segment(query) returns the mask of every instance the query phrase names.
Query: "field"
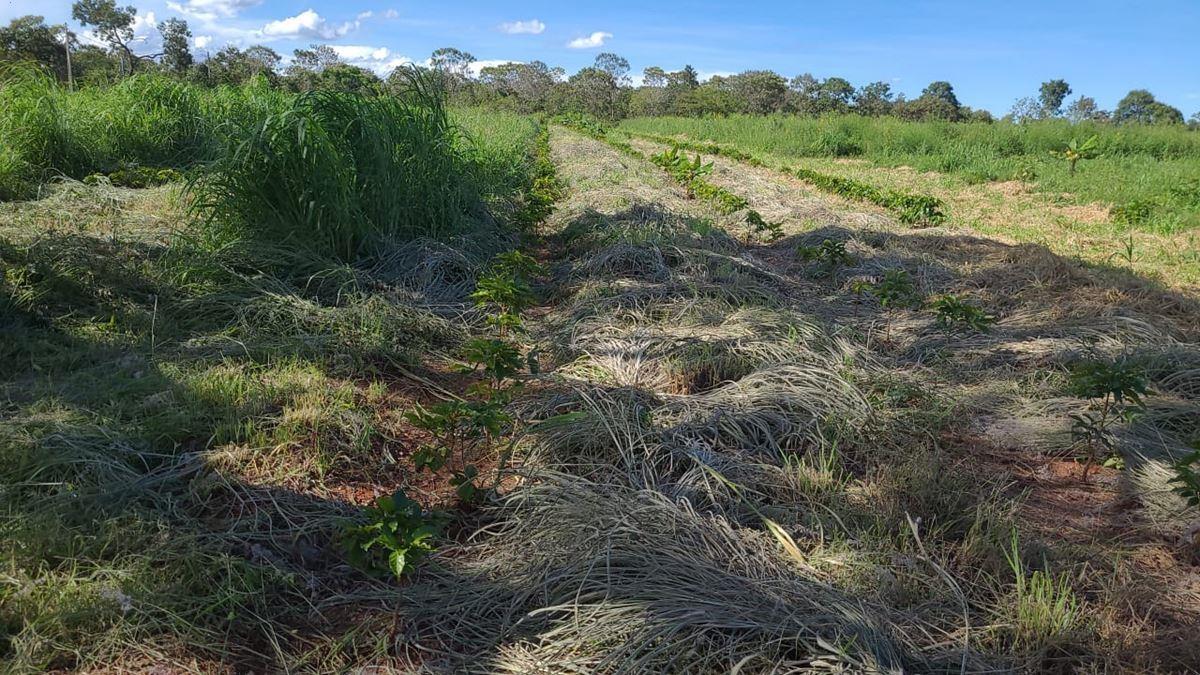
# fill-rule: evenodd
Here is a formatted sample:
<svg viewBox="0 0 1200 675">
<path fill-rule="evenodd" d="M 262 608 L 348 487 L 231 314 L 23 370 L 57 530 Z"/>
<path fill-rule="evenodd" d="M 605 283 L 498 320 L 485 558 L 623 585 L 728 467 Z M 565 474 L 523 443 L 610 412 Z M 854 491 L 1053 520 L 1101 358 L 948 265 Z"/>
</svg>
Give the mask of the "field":
<svg viewBox="0 0 1200 675">
<path fill-rule="evenodd" d="M 0 85 L 0 256 L 0 660 L 9 672 L 745 672 L 1194 672 L 1200 668 L 1200 540 L 1194 443 L 1200 440 L 1200 300 L 1195 208 L 1165 189 L 1197 174 L 1197 140 L 1149 130 L 1104 136 L 1105 152 L 1071 176 L 1047 154 L 1064 130 L 918 126 L 860 120 L 631 120 L 612 130 L 577 118 L 543 119 L 476 109 L 448 110 L 416 70 L 403 96 L 294 95 L 252 87 L 205 89 L 153 77 L 104 90 L 69 92 L 32 77 Z M 1111 205 L 1151 201 L 1150 219 L 1113 224 Z M 1014 182 L 1009 170 L 1035 160 L 1037 178 Z M 814 149 L 836 131 L 854 151 Z M 894 125 L 882 142 L 869 125 Z"/>
</svg>

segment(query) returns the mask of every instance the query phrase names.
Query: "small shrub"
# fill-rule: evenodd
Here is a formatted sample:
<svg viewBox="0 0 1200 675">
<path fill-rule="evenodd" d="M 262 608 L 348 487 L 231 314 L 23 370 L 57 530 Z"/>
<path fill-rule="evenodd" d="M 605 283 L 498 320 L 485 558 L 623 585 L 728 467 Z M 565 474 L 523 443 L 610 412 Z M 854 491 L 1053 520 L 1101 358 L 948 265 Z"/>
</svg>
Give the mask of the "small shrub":
<svg viewBox="0 0 1200 675">
<path fill-rule="evenodd" d="M 826 239 L 817 245 L 802 245 L 797 248 L 797 255 L 801 260 L 812 263 L 817 263 L 817 276 L 830 276 L 838 267 L 855 263 L 855 259 L 846 249 L 845 242 Z"/>
<path fill-rule="evenodd" d="M 1014 180 L 1025 182 L 1032 182 L 1036 180 L 1038 176 L 1036 165 L 1032 162 L 1024 162 L 1017 167 L 1012 176 Z"/>
<path fill-rule="evenodd" d="M 762 235 L 769 243 L 779 239 L 783 236 L 782 223 L 778 222 L 768 222 L 756 210 L 749 210 L 746 215 L 747 230 L 746 239 L 748 245 L 752 237 Z"/>
<path fill-rule="evenodd" d="M 896 307 L 912 307 L 920 304 L 921 299 L 911 275 L 905 270 L 893 269 L 887 271 L 882 279 L 873 285 L 870 292 L 876 297 L 881 306 L 890 309 Z"/>
<path fill-rule="evenodd" d="M 935 299 L 929 304 L 936 315 L 936 323 L 942 329 L 948 331 L 964 330 L 979 332 L 987 332 L 995 321 L 995 317 L 986 313 L 984 309 L 965 300 L 956 295 L 948 294 Z"/>
<path fill-rule="evenodd" d="M 403 491 L 397 491 L 393 495 L 380 497 L 373 506 L 366 508 L 366 523 L 346 527 L 342 539 L 350 563 L 371 574 L 390 575 L 400 578 L 425 555 L 435 549 L 433 541 L 440 533 L 441 527 L 437 517 L 423 509 L 419 503 L 407 497 Z"/>
<path fill-rule="evenodd" d="M 524 362 L 521 352 L 514 346 L 500 339 L 477 338 L 469 341 L 464 348 L 464 356 L 470 363 L 470 372 L 480 371 L 491 380 L 493 389 L 499 389 L 505 380 L 519 373 Z"/>
<path fill-rule="evenodd" d="M 1113 207 L 1110 212 L 1110 218 L 1114 224 L 1133 226 L 1146 224 L 1152 219 L 1156 205 L 1151 200 L 1132 200 L 1123 204 Z"/>
<path fill-rule="evenodd" d="M 1071 370 L 1070 387 L 1074 395 L 1091 401 L 1089 411 L 1071 414 L 1073 435 L 1077 446 L 1084 450 L 1086 463 L 1082 480 L 1087 481 L 1092 466 L 1103 454 L 1105 459 L 1119 457 L 1117 445 L 1111 429 L 1120 420 L 1129 422 L 1145 408 L 1143 397 L 1148 394 L 1147 376 L 1142 368 L 1126 357 L 1110 360 L 1094 357 L 1076 364 Z"/>
<path fill-rule="evenodd" d="M 1200 463 L 1200 440 L 1193 443 L 1195 450 L 1173 464 L 1172 469 L 1174 475 L 1168 482 L 1173 485 L 1172 491 L 1184 499 L 1189 507 L 1194 508 L 1200 507 L 1200 473 L 1196 468 Z"/>
<path fill-rule="evenodd" d="M 1079 161 L 1085 159 L 1091 159 L 1099 157 L 1098 144 L 1098 137 L 1094 135 L 1082 142 L 1074 137 L 1064 148 L 1057 150 L 1052 150 L 1051 154 L 1068 162 L 1069 175 L 1074 176 L 1076 172 L 1076 166 Z"/>
</svg>

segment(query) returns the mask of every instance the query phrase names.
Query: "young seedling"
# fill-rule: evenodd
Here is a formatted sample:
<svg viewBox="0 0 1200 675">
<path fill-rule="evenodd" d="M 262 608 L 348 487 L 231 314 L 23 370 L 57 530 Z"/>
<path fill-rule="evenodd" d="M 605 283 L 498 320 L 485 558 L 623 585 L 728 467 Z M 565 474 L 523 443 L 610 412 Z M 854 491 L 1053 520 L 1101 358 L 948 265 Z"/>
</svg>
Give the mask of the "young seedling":
<svg viewBox="0 0 1200 675">
<path fill-rule="evenodd" d="M 519 373 L 525 361 L 519 349 L 501 339 L 475 338 L 466 343 L 463 355 L 470 365 L 462 369 L 465 373 L 481 371 L 490 381 L 490 388 L 480 393 L 494 394 L 502 390 L 505 381 Z"/>
<path fill-rule="evenodd" d="M 497 307 L 499 311 L 490 314 L 485 321 L 496 330 L 502 338 L 511 329 L 519 329 L 523 326 L 519 314 L 537 301 L 531 286 L 533 276 L 544 273 L 543 268 L 532 258 L 517 250 L 499 254 L 491 261 L 486 272 L 480 277 L 471 296 L 477 305 Z"/>
<path fill-rule="evenodd" d="M 1192 443 L 1195 450 L 1173 464 L 1172 468 L 1175 475 L 1168 483 L 1173 485 L 1172 491 L 1184 499 L 1189 507 L 1194 508 L 1200 507 L 1200 472 L 1197 471 L 1197 467 L 1200 463 L 1200 439 Z"/>
<path fill-rule="evenodd" d="M 864 278 L 853 279 L 850 285 L 849 289 L 854 295 L 855 317 L 857 317 L 861 306 L 866 296 L 871 293 L 872 286 L 871 282 Z"/>
<path fill-rule="evenodd" d="M 984 309 L 953 294 L 949 294 L 938 297 L 929 304 L 936 315 L 936 322 L 939 328 L 948 332 L 962 331 L 987 332 L 995 321 L 995 317 L 986 313 Z"/>
<path fill-rule="evenodd" d="M 893 313 L 896 307 L 910 307 L 919 306 L 921 299 L 911 275 L 905 270 L 893 269 L 887 271 L 882 280 L 873 285 L 871 292 L 887 312 L 887 324 L 885 332 L 885 340 L 890 340 L 890 330 L 893 320 Z"/>
<path fill-rule="evenodd" d="M 692 160 L 688 160 L 685 154 L 681 152 L 679 147 L 672 147 L 671 149 L 650 157 L 651 162 L 661 167 L 671 174 L 674 179 L 685 187 L 689 198 L 696 198 L 699 186 L 705 182 L 700 179 L 712 173 L 713 163 L 703 163 L 700 155 L 695 155 Z"/>
<path fill-rule="evenodd" d="M 1050 151 L 1052 155 L 1068 162 L 1069 176 L 1074 176 L 1076 172 L 1076 166 L 1079 161 L 1085 159 L 1092 159 L 1099 156 L 1098 147 L 1098 136 L 1094 135 L 1081 143 L 1074 137 L 1063 149 Z"/>
<path fill-rule="evenodd" d="M 1110 360 L 1094 357 L 1077 364 L 1072 368 L 1070 382 L 1073 395 L 1091 400 L 1089 410 L 1081 413 L 1071 413 L 1072 433 L 1077 445 L 1085 454 L 1084 483 L 1088 480 L 1092 467 L 1102 455 L 1107 459 L 1120 456 L 1112 427 L 1119 421 L 1131 422 L 1146 407 L 1142 398 L 1148 394 L 1147 377 L 1142 369 L 1126 357 Z"/>
<path fill-rule="evenodd" d="M 820 277 L 830 277 L 836 269 L 843 265 L 853 264 L 855 258 L 847 252 L 844 242 L 825 239 L 821 244 L 809 246 L 802 245 L 797 248 L 797 255 L 802 261 L 817 263 L 816 272 L 813 276 Z"/>
<path fill-rule="evenodd" d="M 391 495 L 378 498 L 374 505 L 366 509 L 366 522 L 346 527 L 341 538 L 350 563 L 372 574 L 390 574 L 399 579 L 421 558 L 434 549 L 433 541 L 442 530 L 437 515 L 425 511 L 419 503 L 407 497 L 402 490 Z"/>
<path fill-rule="evenodd" d="M 748 246 L 754 236 L 765 234 L 766 241 L 771 242 L 775 241 L 783 236 L 782 223 L 776 222 L 768 222 L 757 211 L 749 210 L 746 215 L 747 230 L 746 235 L 746 243 Z"/>
</svg>

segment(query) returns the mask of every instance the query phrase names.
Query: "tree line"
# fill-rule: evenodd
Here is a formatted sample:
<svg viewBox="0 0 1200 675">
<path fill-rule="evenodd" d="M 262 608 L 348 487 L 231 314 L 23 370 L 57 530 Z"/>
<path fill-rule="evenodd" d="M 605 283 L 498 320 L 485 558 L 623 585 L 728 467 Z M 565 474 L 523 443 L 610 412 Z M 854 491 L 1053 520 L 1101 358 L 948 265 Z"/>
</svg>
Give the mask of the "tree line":
<svg viewBox="0 0 1200 675">
<path fill-rule="evenodd" d="M 819 79 L 808 72 L 789 79 L 770 70 L 752 70 L 702 81 L 692 65 L 673 72 L 653 65 L 643 70 L 640 84 L 635 86 L 628 60 L 613 53 L 600 53 L 593 64 L 568 77 L 566 70 L 537 61 L 474 68 L 476 58 L 464 51 L 448 46 L 432 52 L 427 66 L 438 74 L 453 103 L 499 107 L 526 113 L 583 113 L 614 122 L 627 116 L 769 114 L 819 115 L 849 113 L 917 120 L 994 122 L 991 112 L 962 105 L 949 81 L 934 81 L 911 100 L 882 80 L 856 87 L 841 76 Z M 162 51 L 141 55 L 134 49 L 135 6 L 118 6 L 114 0 L 78 0 L 72 7 L 72 17 L 99 38 L 105 46 L 84 45 L 66 25 L 48 26 L 40 16 L 21 16 L 0 29 L 0 62 L 33 61 L 70 86 L 99 86 L 138 72 L 161 72 L 204 86 L 239 85 L 256 79 L 295 91 L 334 90 L 366 94 L 386 92 L 401 83 L 394 73 L 387 78 L 343 61 L 331 46 L 319 44 L 295 50 L 285 67 L 282 54 L 262 44 L 243 49 L 229 44 L 199 60 L 190 52 L 191 31 L 186 21 L 174 17 L 158 24 Z M 1101 109 L 1093 98 L 1082 95 L 1067 103 L 1072 87 L 1061 78 L 1043 82 L 1036 96 L 1019 99 L 1004 119 L 1020 122 L 1050 118 L 1118 123 L 1184 124 L 1184 114 L 1143 89 L 1131 90 L 1111 112 Z M 1187 123 L 1200 129 L 1199 111 Z"/>
</svg>

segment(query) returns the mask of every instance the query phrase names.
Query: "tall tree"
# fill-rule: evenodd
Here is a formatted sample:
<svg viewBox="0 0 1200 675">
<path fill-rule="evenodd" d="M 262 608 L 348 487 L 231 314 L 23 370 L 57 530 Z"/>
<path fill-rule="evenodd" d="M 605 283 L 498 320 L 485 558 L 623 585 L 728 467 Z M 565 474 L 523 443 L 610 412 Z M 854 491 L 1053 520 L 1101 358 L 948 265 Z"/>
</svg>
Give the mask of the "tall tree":
<svg viewBox="0 0 1200 675">
<path fill-rule="evenodd" d="M 1182 112 L 1171 106 L 1160 102 L 1147 90 L 1142 89 L 1130 91 L 1119 103 L 1113 114 L 1114 120 L 1119 123 L 1165 124 L 1180 124 L 1184 121 Z"/>
<path fill-rule="evenodd" d="M 690 65 L 686 65 L 683 69 L 668 74 L 668 78 L 667 87 L 684 91 L 695 89 L 700 86 L 698 74 L 695 68 Z"/>
<path fill-rule="evenodd" d="M 630 70 L 630 64 L 625 58 L 613 53 L 607 52 L 597 55 L 593 66 L 608 73 L 609 73 L 619 86 L 628 84 L 628 74 Z"/>
<path fill-rule="evenodd" d="M 289 70 L 294 68 L 319 73 L 328 68 L 342 63 L 341 59 L 333 48 L 327 44 L 310 44 L 309 49 L 294 49 L 293 54 L 293 60 Z"/>
<path fill-rule="evenodd" d="M 1045 118 L 1045 112 L 1044 104 L 1040 101 L 1031 97 L 1023 97 L 1015 101 L 1008 116 L 1015 122 L 1023 122 Z"/>
<path fill-rule="evenodd" d="M 787 81 L 781 76 L 771 71 L 763 70 L 744 71 L 728 78 L 714 78 L 714 85 L 730 92 L 739 103 L 740 111 L 755 114 L 768 114 L 782 110 L 786 99 Z"/>
<path fill-rule="evenodd" d="M 667 84 L 668 80 L 667 74 L 662 67 L 655 66 L 651 66 L 643 69 L 643 85 L 648 87 L 659 88 L 665 88 Z"/>
<path fill-rule="evenodd" d="M 801 114 L 819 114 L 820 81 L 809 73 L 804 73 L 793 78 L 789 83 L 789 97 L 791 101 L 790 108 Z"/>
<path fill-rule="evenodd" d="M 1071 121 L 1076 123 L 1089 120 L 1100 120 L 1108 118 L 1108 113 L 1100 109 L 1094 98 L 1086 96 L 1081 96 L 1069 104 L 1065 111 L 1065 116 Z"/>
<path fill-rule="evenodd" d="M 108 44 L 112 50 L 122 55 L 123 61 L 131 72 L 135 69 L 138 59 L 129 45 L 134 36 L 133 25 L 137 10 L 134 6 L 118 7 L 114 0 L 77 0 L 72 7 L 72 17 L 83 25 L 92 28 L 99 39 Z"/>
<path fill-rule="evenodd" d="M 502 99 L 510 99 L 518 111 L 528 113 L 547 111 L 552 92 L 563 76 L 562 68 L 551 68 L 541 61 L 533 61 L 528 63 L 509 63 L 485 67 L 480 72 L 480 79 L 483 85 L 490 88 Z"/>
<path fill-rule="evenodd" d="M 1054 117 L 1060 114 L 1064 100 L 1072 91 L 1068 83 L 1062 79 L 1054 79 L 1041 84 L 1039 92 L 1039 100 L 1041 111 L 1043 117 Z"/>
<path fill-rule="evenodd" d="M 211 85 L 232 84 L 241 84 L 259 76 L 264 76 L 275 82 L 278 78 L 277 71 L 283 58 L 271 48 L 261 45 L 252 45 L 243 51 L 232 45 L 227 45 L 211 57 L 197 65 L 196 71 L 203 75 L 203 82 Z"/>
<path fill-rule="evenodd" d="M 821 113 L 846 113 L 849 109 L 850 103 L 855 91 L 850 82 L 840 77 L 833 77 L 823 80 L 817 90 L 817 104 Z"/>
<path fill-rule="evenodd" d="M 946 81 L 934 81 L 923 90 L 921 96 L 907 105 L 908 109 L 916 116 L 922 119 L 937 119 L 955 121 L 960 118 L 962 107 L 950 83 Z"/>
<path fill-rule="evenodd" d="M 186 21 L 178 18 L 171 18 L 158 24 L 158 29 L 162 37 L 163 43 L 162 65 L 169 71 L 178 75 L 184 74 L 192 65 L 194 60 L 189 47 L 189 40 L 192 34 Z"/>
<path fill-rule="evenodd" d="M 625 58 L 610 52 L 605 52 L 597 55 L 594 64 L 594 68 L 607 74 L 610 79 L 607 88 L 607 96 L 606 117 L 612 121 L 624 116 L 623 95 L 623 89 L 631 83 L 629 77 L 630 65 Z"/>
<path fill-rule="evenodd" d="M 49 68 L 58 79 L 67 79 L 67 71 L 69 52 L 74 36 L 61 26 L 53 27 L 45 25 L 43 17 L 35 15 L 28 15 L 15 18 L 6 26 L 0 28 L 0 61 L 32 61 Z"/>
<path fill-rule="evenodd" d="M 889 114 L 892 109 L 892 95 L 890 83 L 879 81 L 862 86 L 854 95 L 854 108 L 861 114 L 871 116 L 880 116 Z"/>
<path fill-rule="evenodd" d="M 942 101 L 957 109 L 962 106 L 957 98 L 952 85 L 946 81 L 934 81 L 927 86 L 922 92 L 921 96 Z"/>
</svg>

